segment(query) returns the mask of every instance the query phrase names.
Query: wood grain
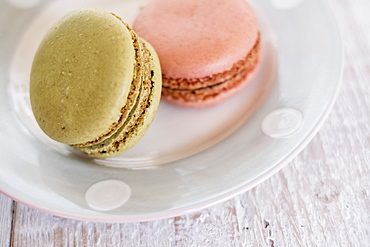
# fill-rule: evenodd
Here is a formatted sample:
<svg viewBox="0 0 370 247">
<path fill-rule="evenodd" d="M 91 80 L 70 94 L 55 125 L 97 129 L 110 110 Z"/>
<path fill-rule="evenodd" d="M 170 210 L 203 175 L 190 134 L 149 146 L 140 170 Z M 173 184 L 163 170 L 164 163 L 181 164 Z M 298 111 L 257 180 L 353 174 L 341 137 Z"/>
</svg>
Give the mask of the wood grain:
<svg viewBox="0 0 370 247">
<path fill-rule="evenodd" d="M 0 195 L 0 246 L 10 246 L 11 236 L 12 225 L 13 209 L 13 201 L 9 198 L 1 194 Z"/>
<path fill-rule="evenodd" d="M 326 122 L 311 142 L 295 159 L 276 175 L 249 191 L 228 201 L 195 213 L 167 219 L 141 223 L 108 224 L 84 222 L 60 218 L 40 212 L 18 203 L 13 205 L 12 201 L 4 196 L 0 195 L 1 214 L 0 223 L 0 246 L 24 247 L 29 246 L 194 246 L 353 246 L 369 246 L 370 238 L 370 78 L 370 0 L 328 0 L 338 21 L 342 34 L 345 56 L 342 87 L 335 105 Z M 13 221 L 13 232 L 10 229 Z"/>
</svg>

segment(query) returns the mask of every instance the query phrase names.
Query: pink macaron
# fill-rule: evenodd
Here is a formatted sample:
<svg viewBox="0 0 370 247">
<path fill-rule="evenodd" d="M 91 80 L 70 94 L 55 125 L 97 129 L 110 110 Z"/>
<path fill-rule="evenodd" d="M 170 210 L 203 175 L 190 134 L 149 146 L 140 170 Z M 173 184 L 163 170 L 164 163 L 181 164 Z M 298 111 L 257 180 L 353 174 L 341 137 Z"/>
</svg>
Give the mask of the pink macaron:
<svg viewBox="0 0 370 247">
<path fill-rule="evenodd" d="M 152 0 L 139 14 L 134 22 L 133 27 L 139 36 L 151 43 L 159 57 L 162 70 L 163 81 L 162 98 L 171 103 L 185 107 L 205 107 L 214 105 L 223 101 L 240 91 L 251 79 L 259 63 L 260 51 L 260 36 L 257 19 L 253 10 L 245 0 Z"/>
</svg>

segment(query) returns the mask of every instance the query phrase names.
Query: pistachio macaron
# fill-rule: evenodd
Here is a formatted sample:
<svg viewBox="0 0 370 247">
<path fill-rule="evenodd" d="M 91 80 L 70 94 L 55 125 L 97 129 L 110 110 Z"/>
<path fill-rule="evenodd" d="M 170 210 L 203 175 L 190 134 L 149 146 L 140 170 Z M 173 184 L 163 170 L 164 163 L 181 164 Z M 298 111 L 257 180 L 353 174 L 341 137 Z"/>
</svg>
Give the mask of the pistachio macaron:
<svg viewBox="0 0 370 247">
<path fill-rule="evenodd" d="M 41 129 L 53 140 L 70 145 L 96 158 L 104 158 L 117 156 L 134 146 L 146 132 L 154 118 L 160 101 L 162 86 L 161 68 L 155 51 L 150 44 L 139 38 L 133 30 L 117 16 L 102 10 L 94 9 L 81 9 L 69 13 L 57 22 L 47 33 L 41 42 L 35 55 L 31 70 L 30 81 L 30 99 L 33 112 L 36 120 Z"/>
</svg>

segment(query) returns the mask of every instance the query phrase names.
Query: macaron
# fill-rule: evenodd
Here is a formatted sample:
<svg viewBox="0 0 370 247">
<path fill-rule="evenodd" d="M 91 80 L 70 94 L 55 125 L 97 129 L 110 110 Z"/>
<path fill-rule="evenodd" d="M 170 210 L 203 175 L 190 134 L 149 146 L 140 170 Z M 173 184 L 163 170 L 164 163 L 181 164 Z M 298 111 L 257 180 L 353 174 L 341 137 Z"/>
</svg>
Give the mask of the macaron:
<svg viewBox="0 0 370 247">
<path fill-rule="evenodd" d="M 208 107 L 219 103 L 234 95 L 244 88 L 253 77 L 260 60 L 260 45 L 261 41 L 257 18 L 251 6 L 244 0 L 185 0 L 153 0 L 140 11 L 133 24 L 133 28 L 138 35 L 152 44 L 157 53 L 161 63 L 163 85 L 162 94 L 162 99 L 174 104 L 185 107 Z"/>
<path fill-rule="evenodd" d="M 38 124 L 45 134 L 55 141 L 70 145 L 77 149 L 97 158 L 105 158 L 117 156 L 134 146 L 138 142 L 148 129 L 154 118 L 160 101 L 162 86 L 161 68 L 155 51 L 149 43 L 139 38 L 132 28 L 115 15 L 102 10 L 94 9 L 81 9 L 69 13 L 62 18 L 48 31 L 38 47 L 32 65 L 30 77 L 30 100 L 34 116 Z"/>
</svg>

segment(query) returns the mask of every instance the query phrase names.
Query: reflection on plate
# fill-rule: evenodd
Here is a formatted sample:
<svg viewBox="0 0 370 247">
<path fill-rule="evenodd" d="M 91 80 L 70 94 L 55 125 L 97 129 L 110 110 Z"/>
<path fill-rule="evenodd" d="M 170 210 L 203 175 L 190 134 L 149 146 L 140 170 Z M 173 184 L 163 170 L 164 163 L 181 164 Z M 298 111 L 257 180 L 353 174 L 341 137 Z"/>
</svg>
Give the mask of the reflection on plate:
<svg viewBox="0 0 370 247">
<path fill-rule="evenodd" d="M 30 107 L 28 95 L 28 77 L 34 53 L 46 30 L 58 19 L 69 11 L 83 7 L 98 7 L 113 12 L 122 17 L 126 22 L 131 23 L 140 9 L 148 1 L 120 0 L 46 1 L 20 8 L 13 0 L 1 3 L 0 23 L 14 23 L 14 26 L 0 25 L 0 34 L 6 34 L 2 38 L 0 64 L 0 146 L 3 151 L 0 161 L 0 191 L 25 204 L 53 214 L 82 220 L 116 222 L 142 221 L 174 216 L 197 210 L 232 197 L 247 190 L 272 175 L 293 158 L 312 138 L 332 107 L 339 85 L 342 54 L 335 22 L 326 4 L 318 0 L 313 1 L 291 0 L 289 5 L 276 0 L 249 1 L 256 11 L 259 18 L 262 36 L 262 62 L 255 78 L 249 86 L 235 97 L 218 106 L 206 109 L 185 109 L 162 103 L 152 126 L 139 144 L 120 157 L 104 160 L 95 160 L 76 153 L 67 146 L 54 142 L 44 135 L 35 122 Z M 123 205 L 108 211 L 95 210 L 85 201 L 85 194 L 94 185 L 109 184 L 100 181 L 122 181 L 130 192 L 128 200 Z M 114 188 L 108 186 L 102 189 L 114 195 Z M 1 21 L 7 19 L 15 19 L 10 22 Z M 21 25 L 24 29 L 15 29 Z"/>
</svg>

